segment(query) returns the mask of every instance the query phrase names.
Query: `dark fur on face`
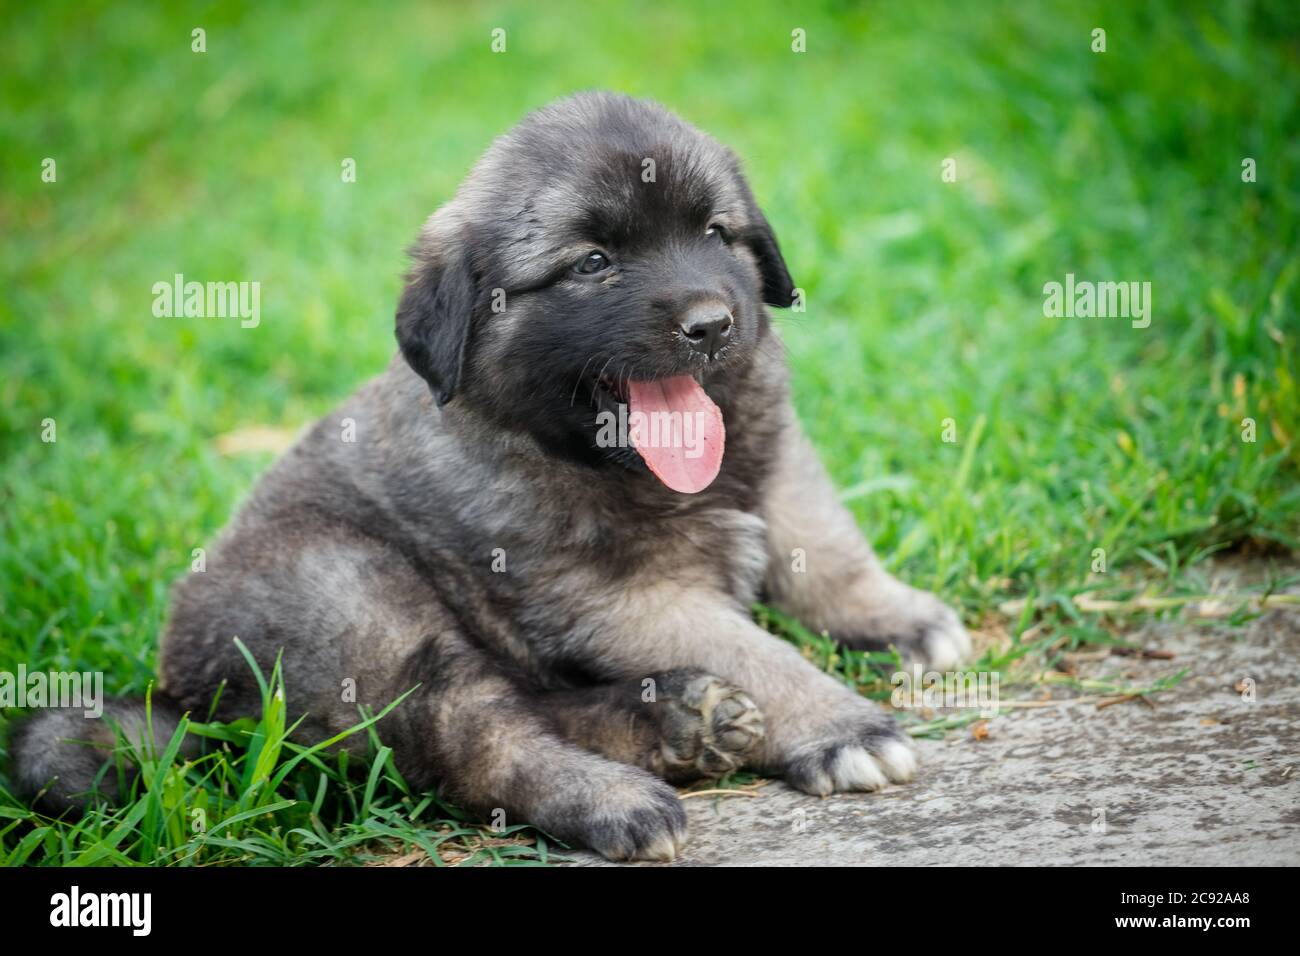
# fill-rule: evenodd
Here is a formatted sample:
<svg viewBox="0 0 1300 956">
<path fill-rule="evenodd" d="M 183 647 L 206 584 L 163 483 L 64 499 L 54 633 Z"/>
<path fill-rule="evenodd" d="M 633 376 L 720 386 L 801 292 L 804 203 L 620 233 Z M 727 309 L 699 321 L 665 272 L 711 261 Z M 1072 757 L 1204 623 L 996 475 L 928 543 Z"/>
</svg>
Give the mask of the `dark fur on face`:
<svg viewBox="0 0 1300 956">
<path fill-rule="evenodd" d="M 238 635 L 266 673 L 280 656 L 299 740 L 326 740 L 412 691 L 378 727 L 409 783 L 441 791 L 470 811 L 528 823 L 614 858 L 672 859 L 686 836 L 686 817 L 673 784 L 748 766 L 813 794 L 874 789 L 910 778 L 915 759 L 889 716 L 754 623 L 750 607 L 759 598 L 852 647 L 893 647 L 942 671 L 970 647 L 957 616 L 933 596 L 910 588 L 883 571 L 805 440 L 789 402 L 783 354 L 764 305 L 789 305 L 794 291 L 775 238 L 727 150 L 656 105 L 607 94 L 583 94 L 536 112 L 489 149 L 458 194 L 425 225 L 396 318 L 401 356 L 317 423 L 270 469 L 208 552 L 207 568 L 178 582 L 163 642 L 153 735 L 166 741 L 185 710 L 205 716 L 221 688 L 215 717 L 227 721 L 257 712 L 261 690 L 232 639 Z M 683 494 L 629 450 L 596 447 L 595 414 L 639 388 L 668 395 L 670 383 L 725 424 L 725 450 L 707 484 Z M 28 797 L 60 811 L 85 804 L 113 737 L 77 715 L 43 712 L 12 739 L 13 780 Z M 148 739 L 139 702 L 115 700 L 104 711 L 132 741 Z M 714 322 L 701 340 L 690 339 L 700 314 Z"/>
<path fill-rule="evenodd" d="M 417 259 L 398 313 L 397 334 L 403 353 L 443 404 L 459 393 L 502 427 L 526 430 L 551 451 L 587 464 L 614 461 L 640 468 L 640 457 L 627 448 L 597 448 L 597 411 L 614 409 L 631 378 L 653 380 L 692 373 L 716 399 L 726 394 L 730 371 L 750 359 L 769 322 L 762 304 L 790 306 L 794 288 L 775 237 L 752 195 L 732 152 L 658 106 L 617 96 L 590 93 L 535 112 L 489 150 L 454 199 L 431 218 L 414 253 Z M 712 358 L 692 348 L 680 331 L 684 314 L 702 303 L 719 303 L 734 321 L 727 344 Z M 608 258 L 610 269 L 586 276 L 574 268 L 595 249 Z"/>
</svg>

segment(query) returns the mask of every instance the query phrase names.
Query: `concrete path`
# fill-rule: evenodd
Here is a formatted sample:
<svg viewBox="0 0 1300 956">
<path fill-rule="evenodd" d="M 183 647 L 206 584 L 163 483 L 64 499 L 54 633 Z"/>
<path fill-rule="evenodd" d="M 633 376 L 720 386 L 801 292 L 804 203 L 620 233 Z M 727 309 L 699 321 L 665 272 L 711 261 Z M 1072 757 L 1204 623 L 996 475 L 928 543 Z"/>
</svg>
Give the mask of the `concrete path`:
<svg viewBox="0 0 1300 956">
<path fill-rule="evenodd" d="M 1079 666 L 1080 675 L 1139 685 L 1189 667 L 1182 684 L 1155 697 L 1153 709 L 1136 700 L 1098 709 L 1095 703 L 1066 703 L 995 718 L 978 741 L 968 729 L 951 731 L 945 741 L 919 741 L 924 766 L 917 782 L 873 795 L 805 796 L 772 781 L 751 797 L 687 799 L 693 835 L 677 865 L 1263 865 L 1300 863 L 1300 611 L 1271 611 L 1246 627 L 1206 627 L 1184 621 L 1153 623 L 1135 635 L 1146 647 L 1175 652 L 1172 661 L 1111 657 Z M 588 852 L 573 854 L 576 865 L 610 865 Z M 1253 702 L 1237 689 L 1247 677 L 1255 682 Z"/>
</svg>

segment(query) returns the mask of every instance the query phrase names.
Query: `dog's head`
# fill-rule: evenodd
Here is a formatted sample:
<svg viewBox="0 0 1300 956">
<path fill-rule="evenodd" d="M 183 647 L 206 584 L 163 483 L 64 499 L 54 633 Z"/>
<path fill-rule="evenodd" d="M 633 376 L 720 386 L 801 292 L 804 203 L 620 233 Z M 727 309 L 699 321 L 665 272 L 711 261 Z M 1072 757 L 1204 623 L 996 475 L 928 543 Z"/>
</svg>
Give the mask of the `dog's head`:
<svg viewBox="0 0 1300 956">
<path fill-rule="evenodd" d="M 709 396 L 727 376 L 751 360 L 768 323 L 763 303 L 789 307 L 795 290 L 771 228 L 755 202 L 733 153 L 658 105 L 617 95 L 593 93 L 566 98 L 532 114 L 491 146 L 454 198 L 430 217 L 413 252 L 415 262 L 397 312 L 397 339 L 407 363 L 428 382 L 438 403 L 467 402 L 502 427 L 528 430 L 549 450 L 583 462 L 649 469 L 671 488 L 689 493 L 706 487 L 720 468 L 724 433 L 721 413 Z"/>
</svg>

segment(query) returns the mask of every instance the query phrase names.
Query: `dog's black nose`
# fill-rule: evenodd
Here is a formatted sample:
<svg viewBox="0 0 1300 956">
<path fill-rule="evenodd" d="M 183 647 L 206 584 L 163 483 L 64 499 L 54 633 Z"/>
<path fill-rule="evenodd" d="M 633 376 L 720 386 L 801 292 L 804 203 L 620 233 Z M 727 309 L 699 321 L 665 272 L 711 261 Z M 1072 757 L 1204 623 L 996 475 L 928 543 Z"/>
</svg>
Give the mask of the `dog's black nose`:
<svg viewBox="0 0 1300 956">
<path fill-rule="evenodd" d="M 701 304 L 691 307 L 679 323 L 684 337 L 694 350 L 713 358 L 726 343 L 733 327 L 733 320 L 730 312 L 723 306 L 717 302 Z"/>
</svg>

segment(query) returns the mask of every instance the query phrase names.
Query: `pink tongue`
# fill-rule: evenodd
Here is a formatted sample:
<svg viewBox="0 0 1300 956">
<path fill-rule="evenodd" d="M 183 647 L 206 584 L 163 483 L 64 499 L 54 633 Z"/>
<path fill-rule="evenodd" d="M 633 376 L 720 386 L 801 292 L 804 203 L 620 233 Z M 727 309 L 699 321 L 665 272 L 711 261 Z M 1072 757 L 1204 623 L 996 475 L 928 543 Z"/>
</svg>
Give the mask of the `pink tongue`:
<svg viewBox="0 0 1300 956">
<path fill-rule="evenodd" d="M 725 430 L 721 412 L 692 376 L 685 375 L 658 381 L 629 381 L 629 439 L 651 471 L 670 489 L 683 493 L 697 493 L 710 485 L 719 472 L 725 444 Z"/>
</svg>

